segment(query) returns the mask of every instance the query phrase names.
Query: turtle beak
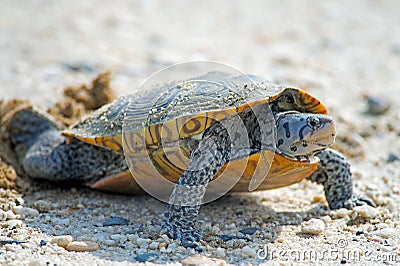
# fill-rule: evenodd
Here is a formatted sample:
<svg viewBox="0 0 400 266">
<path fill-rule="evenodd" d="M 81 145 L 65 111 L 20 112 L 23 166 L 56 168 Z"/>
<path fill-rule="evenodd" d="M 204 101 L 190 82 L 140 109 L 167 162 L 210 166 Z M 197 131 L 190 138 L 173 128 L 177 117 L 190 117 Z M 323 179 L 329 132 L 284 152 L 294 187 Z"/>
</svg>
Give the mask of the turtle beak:
<svg viewBox="0 0 400 266">
<path fill-rule="evenodd" d="M 320 120 L 320 124 L 318 128 L 314 132 L 312 137 L 313 139 L 313 143 L 321 147 L 328 147 L 332 145 L 335 141 L 336 133 L 336 125 L 334 120 L 331 116 L 323 115 L 322 115 L 317 118 Z"/>
</svg>

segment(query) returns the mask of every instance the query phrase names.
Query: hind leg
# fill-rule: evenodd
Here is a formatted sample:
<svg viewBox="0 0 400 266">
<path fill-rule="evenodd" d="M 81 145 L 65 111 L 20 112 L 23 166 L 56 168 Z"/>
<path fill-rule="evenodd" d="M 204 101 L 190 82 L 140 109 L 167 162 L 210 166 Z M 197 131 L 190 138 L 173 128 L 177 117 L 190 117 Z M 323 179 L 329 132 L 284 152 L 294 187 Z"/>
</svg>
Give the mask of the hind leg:
<svg viewBox="0 0 400 266">
<path fill-rule="evenodd" d="M 374 202 L 366 196 L 361 194 L 357 194 L 353 192 L 353 186 L 352 175 L 350 169 L 350 165 L 345 157 L 340 153 L 331 149 L 327 149 L 316 154 L 316 156 L 320 158 L 320 162 L 317 169 L 308 179 L 313 182 L 324 185 L 325 195 L 326 199 L 331 209 L 347 208 L 350 209 L 356 206 L 367 204 L 372 206 L 376 206 Z"/>
<path fill-rule="evenodd" d="M 27 176 L 34 178 L 46 179 L 52 181 L 91 181 L 97 179 L 123 171 L 127 169 L 123 155 L 73 139 L 68 140 L 62 136 L 57 124 L 52 117 L 43 111 L 30 107 L 14 113 L 5 126 L 9 136 L 18 161 Z"/>
<path fill-rule="evenodd" d="M 73 139 L 68 141 L 60 135 L 60 131 L 48 131 L 38 136 L 37 140 L 27 151 L 22 161 L 22 166 L 24 170 L 30 177 L 46 179 L 52 181 L 93 181 L 127 170 L 127 167 L 123 156 L 112 151 L 92 145 L 84 143 L 78 140 Z"/>
</svg>

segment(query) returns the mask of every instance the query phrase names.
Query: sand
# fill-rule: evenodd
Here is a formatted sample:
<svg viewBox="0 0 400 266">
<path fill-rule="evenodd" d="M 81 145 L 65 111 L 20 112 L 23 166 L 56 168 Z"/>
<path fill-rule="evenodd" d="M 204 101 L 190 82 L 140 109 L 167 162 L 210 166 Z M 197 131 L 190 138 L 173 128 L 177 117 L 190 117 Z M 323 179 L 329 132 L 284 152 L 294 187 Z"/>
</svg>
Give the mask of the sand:
<svg viewBox="0 0 400 266">
<path fill-rule="evenodd" d="M 0 99 L 7 100 L 18 98 L 27 99 L 45 109 L 63 101 L 63 89 L 68 86 L 80 87 L 84 83 L 88 88 L 98 74 L 108 71 L 112 73 L 111 86 L 117 96 L 138 91 L 140 84 L 153 73 L 169 65 L 192 60 L 210 60 L 224 63 L 245 72 L 263 76 L 274 82 L 288 84 L 306 89 L 325 103 L 336 121 L 338 132 L 336 148 L 349 157 L 354 177 L 355 188 L 373 198 L 379 206 L 375 209 L 326 211 L 322 188 L 306 181 L 291 187 L 270 191 L 228 196 L 203 207 L 199 221 L 207 240 L 202 245 L 205 263 L 257 264 L 271 262 L 287 264 L 295 261 L 314 264 L 363 263 L 385 263 L 393 265 L 400 262 L 400 218 L 399 213 L 400 191 L 400 95 L 400 21 L 398 1 L 254 1 L 250 3 L 231 1 L 102 1 L 57 1 L 3 2 L 0 11 Z M 80 187 L 61 187 L 46 183 L 29 181 L 20 176 L 6 183 L 14 188 L 0 190 L 1 202 L 0 265 L 43 265 L 47 263 L 61 265 L 132 265 L 145 258 L 157 263 L 177 263 L 199 252 L 184 249 L 157 233 L 165 205 L 148 196 L 133 197 L 103 193 Z M 83 252 L 68 251 L 52 242 L 53 236 L 71 235 L 75 241 L 98 243 L 97 251 Z M 390 109 L 378 115 L 369 114 L 366 94 L 390 103 Z M 102 226 L 110 217 L 122 217 L 129 221 L 124 225 Z M 13 158 L 2 158 L 0 174 L 13 172 L 2 163 Z M 233 235 L 243 238 L 223 241 L 217 234 Z M 242 229 L 255 230 L 254 234 L 238 233 Z M 73 110 L 77 116 L 85 112 L 83 107 Z M 325 254 L 337 251 L 339 256 Z M 75 248 L 80 248 L 84 244 L 76 243 Z M 67 104 L 60 109 L 68 111 Z"/>
</svg>

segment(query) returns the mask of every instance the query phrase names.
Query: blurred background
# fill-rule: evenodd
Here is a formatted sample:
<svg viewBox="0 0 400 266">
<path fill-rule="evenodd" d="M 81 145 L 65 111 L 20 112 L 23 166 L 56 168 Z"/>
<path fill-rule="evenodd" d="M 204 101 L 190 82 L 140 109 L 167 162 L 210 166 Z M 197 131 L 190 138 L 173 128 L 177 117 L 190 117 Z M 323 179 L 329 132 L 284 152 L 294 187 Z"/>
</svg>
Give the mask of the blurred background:
<svg viewBox="0 0 400 266">
<path fill-rule="evenodd" d="M 261 75 L 271 80 L 307 88 L 311 90 L 331 106 L 338 108 L 353 105 L 364 89 L 400 98 L 396 93 L 400 91 L 400 18 L 398 1 L 305 1 L 238 1 L 136 1 L 120 0 L 99 2 L 92 0 L 52 1 L 48 0 L 16 1 L 0 0 L 0 98 L 26 97 L 38 104 L 49 106 L 60 97 L 62 89 L 67 85 L 87 83 L 100 72 L 107 70 L 113 71 L 112 85 L 119 94 L 128 93 L 135 90 L 145 78 L 168 65 L 191 60 L 214 60 L 230 65 L 244 72 Z"/>
</svg>

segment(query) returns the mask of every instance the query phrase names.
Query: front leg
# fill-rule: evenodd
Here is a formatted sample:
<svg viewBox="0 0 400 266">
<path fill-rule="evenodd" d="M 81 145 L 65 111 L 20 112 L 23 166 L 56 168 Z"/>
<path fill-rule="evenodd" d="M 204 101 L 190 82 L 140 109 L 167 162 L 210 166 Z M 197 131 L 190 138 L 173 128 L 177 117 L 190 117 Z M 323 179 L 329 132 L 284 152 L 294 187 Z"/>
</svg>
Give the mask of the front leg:
<svg viewBox="0 0 400 266">
<path fill-rule="evenodd" d="M 330 208 L 335 209 L 343 208 L 351 209 L 356 206 L 367 204 L 375 207 L 376 205 L 371 199 L 364 195 L 354 193 L 353 188 L 352 175 L 350 169 L 350 165 L 345 157 L 340 153 L 332 149 L 327 149 L 315 154 L 320 160 L 320 162 L 317 169 L 308 179 L 324 186 L 325 196 Z"/>
<path fill-rule="evenodd" d="M 195 224 L 199 209 L 206 190 L 209 183 L 217 173 L 228 160 L 230 155 L 230 143 L 227 131 L 220 123 L 216 123 L 206 131 L 196 150 L 191 154 L 191 161 L 187 169 L 182 175 L 175 186 L 167 205 L 167 209 L 163 223 L 163 229 L 173 238 L 181 241 L 181 245 L 187 247 L 193 247 L 197 246 L 196 242 L 202 239 L 201 235 L 195 228 Z"/>
</svg>

